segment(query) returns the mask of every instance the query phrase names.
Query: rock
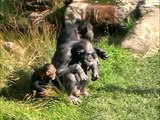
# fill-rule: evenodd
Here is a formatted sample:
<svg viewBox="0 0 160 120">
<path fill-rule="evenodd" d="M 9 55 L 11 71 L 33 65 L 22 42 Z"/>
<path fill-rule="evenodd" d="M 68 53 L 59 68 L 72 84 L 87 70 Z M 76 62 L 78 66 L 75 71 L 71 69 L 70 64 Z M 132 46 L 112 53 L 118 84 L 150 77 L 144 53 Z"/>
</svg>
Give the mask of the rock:
<svg viewBox="0 0 160 120">
<path fill-rule="evenodd" d="M 39 25 L 40 23 L 45 21 L 44 17 L 45 18 L 50 12 L 49 10 L 44 10 L 46 11 L 36 12 L 31 12 L 28 16 L 29 19 L 33 25 Z"/>
<path fill-rule="evenodd" d="M 156 6 L 160 6 L 160 0 L 145 0 L 145 7 L 151 7 Z"/>
<path fill-rule="evenodd" d="M 16 43 L 11 42 L 7 42 L 1 41 L 2 46 L 6 49 L 4 50 L 6 50 L 13 53 L 20 55 L 24 55 L 25 51 L 26 50 L 21 47 L 21 46 L 14 44 Z"/>
<path fill-rule="evenodd" d="M 76 19 L 85 19 L 89 20 L 94 27 L 94 28 L 103 26 L 102 27 L 104 28 L 108 26 L 108 25 L 113 26 L 121 26 L 121 24 L 132 12 L 143 4 L 143 2 L 138 2 L 135 0 L 124 0 L 119 2 L 113 3 L 115 4 L 110 4 L 106 2 L 107 3 L 100 4 L 99 2 L 93 3 L 93 1 L 88 2 L 88 0 L 83 0 L 83 2 L 79 2 L 74 1 L 66 8 L 65 15 L 65 23 L 74 23 Z"/>
<path fill-rule="evenodd" d="M 22 6 L 24 13 L 31 22 L 32 25 L 41 26 L 41 24 L 45 24 L 45 17 L 52 12 L 53 7 L 56 5 L 56 0 L 23 0 L 22 5 Z"/>
<path fill-rule="evenodd" d="M 133 28 L 129 30 L 128 34 L 126 35 L 122 41 L 121 46 L 123 48 L 129 49 L 131 51 L 136 54 L 140 54 L 144 56 L 149 56 L 158 53 L 158 52 L 160 48 L 160 36 L 159 32 L 160 32 L 159 13 L 159 9 L 157 8 L 153 8 L 152 12 L 149 13 L 140 19 Z"/>
<path fill-rule="evenodd" d="M 23 0 L 22 6 L 24 10 L 29 11 L 44 11 L 49 9 L 53 9 L 52 8 L 55 4 L 56 3 L 52 0 Z"/>
</svg>

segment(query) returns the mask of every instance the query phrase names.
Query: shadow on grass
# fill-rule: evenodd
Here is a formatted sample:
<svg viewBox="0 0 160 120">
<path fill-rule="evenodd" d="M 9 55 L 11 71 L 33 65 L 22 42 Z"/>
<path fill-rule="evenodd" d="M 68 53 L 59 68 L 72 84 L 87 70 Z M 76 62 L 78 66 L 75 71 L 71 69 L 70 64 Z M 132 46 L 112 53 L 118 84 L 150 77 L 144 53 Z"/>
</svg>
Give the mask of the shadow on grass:
<svg viewBox="0 0 160 120">
<path fill-rule="evenodd" d="M 8 99 L 10 100 L 11 99 L 23 100 L 23 99 L 27 92 L 28 93 L 30 90 L 30 82 L 31 82 L 30 78 L 29 73 L 23 70 L 20 70 L 16 71 L 12 73 L 11 74 L 8 78 L 8 80 L 7 87 L 2 88 L 2 95 Z"/>
<path fill-rule="evenodd" d="M 154 93 L 155 94 L 159 94 L 160 93 L 160 89 L 156 88 L 140 88 L 137 86 L 130 86 L 127 88 L 122 88 L 118 86 L 111 84 L 107 84 L 106 86 L 95 89 L 98 91 L 114 92 L 121 92 L 129 94 L 138 94 L 139 95 L 150 94 Z"/>
</svg>

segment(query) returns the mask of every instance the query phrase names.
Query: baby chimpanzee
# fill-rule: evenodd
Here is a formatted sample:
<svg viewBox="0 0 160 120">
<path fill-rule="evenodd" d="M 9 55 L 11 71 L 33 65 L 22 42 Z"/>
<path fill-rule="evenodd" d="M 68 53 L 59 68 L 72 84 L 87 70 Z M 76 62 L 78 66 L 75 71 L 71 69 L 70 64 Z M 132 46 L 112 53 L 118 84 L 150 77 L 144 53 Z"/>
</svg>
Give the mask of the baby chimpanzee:
<svg viewBox="0 0 160 120">
<path fill-rule="evenodd" d="M 33 93 L 26 95 L 24 99 L 28 99 L 36 97 L 42 97 L 46 96 L 50 94 L 48 90 L 49 88 L 53 88 L 55 92 L 58 92 L 58 89 L 53 85 L 55 84 L 59 84 L 57 83 L 53 83 L 58 81 L 55 81 L 56 73 L 56 69 L 53 64 L 49 63 L 45 64 L 43 67 L 36 69 L 35 70 L 31 77 L 31 92 Z"/>
</svg>

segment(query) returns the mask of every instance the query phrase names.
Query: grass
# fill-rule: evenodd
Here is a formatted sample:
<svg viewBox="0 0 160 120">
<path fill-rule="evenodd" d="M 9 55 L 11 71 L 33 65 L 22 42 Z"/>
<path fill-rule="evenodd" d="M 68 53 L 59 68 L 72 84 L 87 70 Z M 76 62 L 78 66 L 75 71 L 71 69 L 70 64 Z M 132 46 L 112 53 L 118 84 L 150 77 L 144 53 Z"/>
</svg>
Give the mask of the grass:
<svg viewBox="0 0 160 120">
<path fill-rule="evenodd" d="M 159 120 L 159 114 L 160 106 L 159 102 L 160 98 L 160 66 L 159 55 L 147 58 L 134 58 L 129 52 L 118 47 L 119 40 L 119 36 L 110 39 L 106 37 L 102 38 L 99 38 L 99 42 L 95 42 L 93 46 L 97 46 L 108 52 L 109 56 L 108 60 L 99 60 L 99 69 L 100 79 L 94 82 L 92 80 L 88 88 L 90 95 L 88 98 L 82 98 L 82 104 L 78 105 L 74 105 L 69 102 L 67 95 L 63 93 L 55 97 L 46 99 L 36 99 L 25 101 L 24 102 L 23 98 L 29 91 L 30 80 L 30 76 L 33 72 L 33 68 L 38 67 L 51 60 L 52 55 L 54 54 L 56 41 L 55 43 L 54 35 L 50 34 L 46 29 L 42 35 L 38 34 L 36 30 L 29 29 L 28 34 L 26 35 L 13 31 L 7 31 L 0 33 L 0 41 L 9 41 L 21 46 L 25 51 L 23 55 L 19 55 L 8 51 L 1 45 L 0 50 L 0 120 Z M 10 7 L 4 7 L 7 2 L 12 3 L 8 0 L 6 2 L 1 1 L 4 11 L 0 11 L 3 13 L 7 8 L 7 16 L 9 16 L 6 21 L 16 21 L 16 17 L 14 20 L 11 15 L 10 17 L 10 11 L 14 8 Z M 133 21 L 128 20 L 124 27 L 131 28 Z M 115 39 L 116 43 L 111 40 Z"/>
<path fill-rule="evenodd" d="M 133 58 L 129 52 L 121 49 L 112 45 L 108 45 L 108 38 L 102 38 L 101 42 L 94 44 L 100 47 L 107 51 L 109 55 L 108 59 L 104 61 L 100 59 L 100 64 L 99 68 L 100 74 L 100 79 L 94 82 L 91 81 L 89 86 L 90 96 L 87 98 L 82 98 L 82 104 L 77 106 L 71 104 L 68 100 L 67 96 L 63 93 L 57 97 L 48 99 L 35 99 L 27 101 L 23 101 L 22 99 L 27 92 L 29 85 L 30 75 L 32 72 L 33 67 L 41 65 L 46 62 L 50 62 L 51 57 L 53 54 L 55 41 L 47 40 L 48 39 L 42 40 L 41 37 L 37 37 L 37 39 L 25 41 L 25 39 L 21 40 L 22 46 L 26 48 L 25 56 L 19 56 L 18 61 L 16 56 L 12 55 L 1 47 L 3 53 L 1 57 L 0 65 L 2 66 L 1 71 L 0 78 L 4 79 L 0 82 L 5 84 L 7 87 L 1 87 L 3 95 L 0 98 L 0 119 L 9 120 L 54 120 L 52 119 L 61 120 L 138 120 L 158 120 L 159 101 L 160 97 L 159 95 L 160 91 L 158 82 L 160 77 L 159 72 L 160 69 L 159 64 L 159 56 L 157 55 L 150 58 L 139 59 Z M 19 79 L 15 80 L 16 76 L 17 75 Z M 10 60 L 6 60 L 10 56 Z M 18 40 L 16 44 L 19 44 Z M 10 79 L 13 82 L 9 82 Z"/>
</svg>

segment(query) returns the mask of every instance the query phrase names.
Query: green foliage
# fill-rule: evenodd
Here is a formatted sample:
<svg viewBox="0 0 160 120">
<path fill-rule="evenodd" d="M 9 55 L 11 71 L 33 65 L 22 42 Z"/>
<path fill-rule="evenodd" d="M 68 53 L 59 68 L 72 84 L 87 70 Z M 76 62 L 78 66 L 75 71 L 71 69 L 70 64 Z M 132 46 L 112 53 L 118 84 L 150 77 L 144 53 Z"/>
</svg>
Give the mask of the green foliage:
<svg viewBox="0 0 160 120">
<path fill-rule="evenodd" d="M 133 28 L 134 23 L 135 25 L 136 20 L 132 17 L 127 17 L 125 21 L 122 23 L 123 29 L 127 30 L 125 31 L 127 32 L 132 26 Z"/>
<path fill-rule="evenodd" d="M 0 0 L 0 10 L 1 12 L 6 14 L 10 14 L 14 12 L 15 12 L 15 8 L 14 3 L 12 0 Z"/>
</svg>

